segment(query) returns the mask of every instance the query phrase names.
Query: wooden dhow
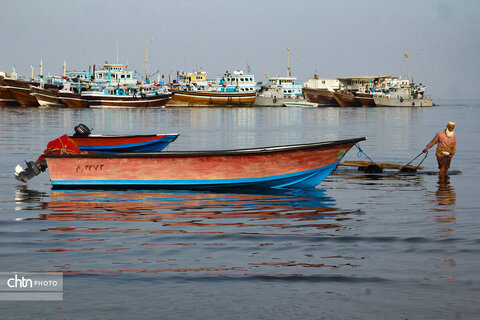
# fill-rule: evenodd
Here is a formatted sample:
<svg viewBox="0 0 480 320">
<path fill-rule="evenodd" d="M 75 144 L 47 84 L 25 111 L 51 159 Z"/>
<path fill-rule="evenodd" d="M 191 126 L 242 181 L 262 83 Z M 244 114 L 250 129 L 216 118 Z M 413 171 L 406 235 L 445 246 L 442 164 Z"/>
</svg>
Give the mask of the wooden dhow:
<svg viewBox="0 0 480 320">
<path fill-rule="evenodd" d="M 168 102 L 167 106 L 199 106 L 203 107 L 216 106 L 247 106 L 251 105 L 255 102 L 256 94 L 256 84 L 254 75 L 248 74 L 241 70 L 237 70 L 232 73 L 226 72 L 225 74 L 217 76 L 215 80 L 210 81 L 206 80 L 206 73 L 200 73 L 201 81 L 193 82 L 189 81 L 185 82 L 180 82 L 170 90 L 174 95 Z M 199 76 L 197 72 L 196 80 Z M 181 79 L 186 79 L 183 75 Z"/>
<path fill-rule="evenodd" d="M 20 106 L 16 99 L 12 94 L 9 89 L 5 87 L 0 83 L 0 107 L 16 107 Z M 0 77 L 0 81 L 1 83 L 1 79 Z"/>
<path fill-rule="evenodd" d="M 30 89 L 31 89 L 31 93 L 36 99 L 40 106 L 55 107 L 65 107 L 66 105 L 62 100 L 58 93 L 60 91 L 57 89 L 46 89 L 41 87 L 43 86 L 32 86 L 31 84 Z"/>
<path fill-rule="evenodd" d="M 304 87 L 303 90 L 303 94 L 304 94 L 307 101 L 321 105 L 326 106 L 338 106 L 338 104 L 334 96 L 333 95 L 333 91 L 327 90 L 329 89 L 312 88 L 308 88 Z"/>
<path fill-rule="evenodd" d="M 242 93 L 228 92 L 208 92 L 190 91 L 174 89 L 170 89 L 173 94 L 172 100 L 168 102 L 168 106 L 201 106 L 205 107 L 214 106 L 246 106 L 251 105 L 255 102 L 256 92 L 246 92 Z"/>
<path fill-rule="evenodd" d="M 151 107 L 164 107 L 172 96 L 172 93 L 158 92 L 127 94 L 115 94 L 100 92 L 92 92 L 85 92 L 81 94 L 82 99 L 87 99 L 89 107 L 128 107 L 138 107 L 142 108 Z"/>
<path fill-rule="evenodd" d="M 13 97 L 17 100 L 18 104 L 22 107 L 38 107 L 39 104 L 36 98 L 32 95 L 31 86 L 39 86 L 41 83 L 21 80 L 3 78 L 1 81 L 2 83 L 2 87 L 7 89 Z M 56 85 L 50 84 L 45 84 L 45 89 L 59 89 L 60 87 Z"/>
</svg>

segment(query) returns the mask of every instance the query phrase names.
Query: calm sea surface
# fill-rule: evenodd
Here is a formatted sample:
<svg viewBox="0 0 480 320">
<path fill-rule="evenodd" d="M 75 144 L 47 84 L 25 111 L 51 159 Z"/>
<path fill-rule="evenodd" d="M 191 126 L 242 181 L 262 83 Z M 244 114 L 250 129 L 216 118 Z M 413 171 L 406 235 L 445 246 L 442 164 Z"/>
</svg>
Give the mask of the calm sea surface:
<svg viewBox="0 0 480 320">
<path fill-rule="evenodd" d="M 477 319 L 480 312 L 480 159 L 480 101 L 468 102 L 440 101 L 441 106 L 433 108 L 335 108 L 89 109 L 0 109 L 0 272 L 64 272 L 63 301 L 0 301 L 0 318 L 8 319 Z M 94 133 L 117 134 L 177 133 L 181 136 L 166 150 L 197 150 L 241 148 L 312 142 L 367 136 L 360 146 L 373 161 L 405 164 L 414 158 L 448 121 L 456 121 L 457 153 L 452 162 L 451 175 L 446 179 L 439 179 L 433 148 L 423 164 L 425 170 L 413 175 L 384 174 L 365 175 L 352 168 L 341 167 L 314 190 L 238 190 L 219 192 L 153 190 L 143 191 L 71 191 L 52 190 L 47 171 L 24 185 L 13 178 L 15 164 L 37 159 L 48 142 L 66 133 L 72 134 L 75 125 L 82 123 L 94 128 Z M 367 160 L 354 147 L 344 160 Z"/>
</svg>

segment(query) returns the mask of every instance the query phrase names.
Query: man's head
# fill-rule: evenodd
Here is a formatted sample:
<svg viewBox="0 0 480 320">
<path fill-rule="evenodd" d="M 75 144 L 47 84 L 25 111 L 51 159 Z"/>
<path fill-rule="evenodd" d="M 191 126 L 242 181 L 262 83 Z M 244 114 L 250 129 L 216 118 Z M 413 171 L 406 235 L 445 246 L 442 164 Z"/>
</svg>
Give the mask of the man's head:
<svg viewBox="0 0 480 320">
<path fill-rule="evenodd" d="M 455 123 L 451 122 L 448 122 L 447 125 L 445 132 L 447 137 L 452 137 L 454 135 L 454 131 Z"/>
</svg>

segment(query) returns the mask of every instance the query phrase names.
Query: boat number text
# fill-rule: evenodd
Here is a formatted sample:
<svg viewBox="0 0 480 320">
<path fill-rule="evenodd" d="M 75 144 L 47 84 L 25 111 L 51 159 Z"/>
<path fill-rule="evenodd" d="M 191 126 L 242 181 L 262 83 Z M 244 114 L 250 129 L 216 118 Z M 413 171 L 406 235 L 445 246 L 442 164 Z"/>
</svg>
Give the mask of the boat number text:
<svg viewBox="0 0 480 320">
<path fill-rule="evenodd" d="M 92 165 L 88 165 L 78 165 L 76 169 L 76 172 L 95 172 L 102 171 L 104 166 L 104 164 Z"/>
</svg>

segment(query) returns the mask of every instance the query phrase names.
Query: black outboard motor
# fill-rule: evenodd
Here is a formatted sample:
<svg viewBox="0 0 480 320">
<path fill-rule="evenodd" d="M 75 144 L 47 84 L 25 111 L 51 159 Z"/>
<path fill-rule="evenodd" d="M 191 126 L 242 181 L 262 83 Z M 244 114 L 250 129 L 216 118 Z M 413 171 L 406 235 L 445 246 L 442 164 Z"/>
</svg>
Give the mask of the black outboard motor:
<svg viewBox="0 0 480 320">
<path fill-rule="evenodd" d="M 37 160 L 38 161 L 32 161 L 26 162 L 27 167 L 24 169 L 18 164 L 16 168 L 15 169 L 15 178 L 20 181 L 25 183 L 34 177 L 45 171 L 47 169 L 47 165 L 46 161 L 41 161 L 41 162 Z"/>
<path fill-rule="evenodd" d="M 74 133 L 73 137 L 87 137 L 90 135 L 91 131 L 86 125 L 80 123 L 77 127 L 76 125 L 74 129 L 75 131 L 75 135 Z"/>
</svg>

